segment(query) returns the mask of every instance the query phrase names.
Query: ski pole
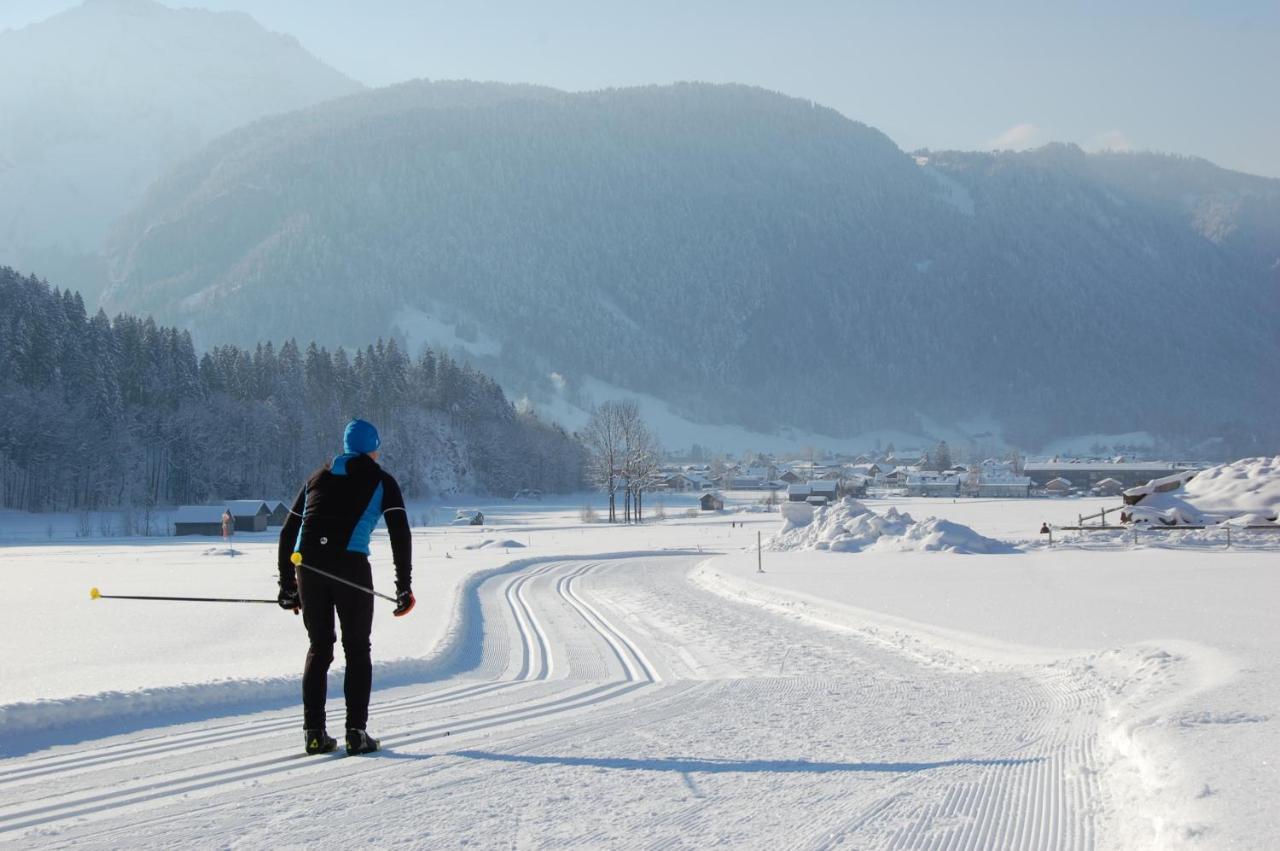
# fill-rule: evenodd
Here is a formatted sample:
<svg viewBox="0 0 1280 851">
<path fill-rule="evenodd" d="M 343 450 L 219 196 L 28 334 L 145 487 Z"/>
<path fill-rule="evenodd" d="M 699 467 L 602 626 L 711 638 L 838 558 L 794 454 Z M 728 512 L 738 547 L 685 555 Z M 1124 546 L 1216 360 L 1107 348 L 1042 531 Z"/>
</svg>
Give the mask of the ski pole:
<svg viewBox="0 0 1280 851">
<path fill-rule="evenodd" d="M 296 566 L 305 567 L 320 575 L 369 594 L 398 604 L 396 598 L 379 592 L 375 590 L 343 578 L 314 566 L 303 563 L 301 552 L 294 552 L 291 557 L 292 563 Z"/>
<path fill-rule="evenodd" d="M 242 603 L 262 603 L 277 604 L 277 600 L 269 599 L 247 599 L 203 597 L 157 596 L 129 595 L 119 595 L 103 594 L 95 587 L 90 589 L 90 596 L 91 600 L 104 599 L 118 599 L 162 601 L 209 602 Z"/>
</svg>

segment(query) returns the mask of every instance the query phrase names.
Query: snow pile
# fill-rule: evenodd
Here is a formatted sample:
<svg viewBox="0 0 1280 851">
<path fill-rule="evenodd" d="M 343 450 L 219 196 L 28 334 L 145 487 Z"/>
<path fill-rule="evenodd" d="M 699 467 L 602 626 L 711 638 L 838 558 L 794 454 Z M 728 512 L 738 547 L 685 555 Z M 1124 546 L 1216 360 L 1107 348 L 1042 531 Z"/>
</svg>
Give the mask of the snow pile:
<svg viewBox="0 0 1280 851">
<path fill-rule="evenodd" d="M 1236 524 L 1257 525 L 1276 522 L 1280 509 L 1280 456 L 1244 459 L 1210 468 L 1197 474 L 1181 488 L 1165 492 L 1151 492 L 1142 496 L 1138 504 L 1124 511 L 1124 517 L 1135 522 L 1161 523 L 1167 525 L 1203 525 L 1230 521 Z"/>
<path fill-rule="evenodd" d="M 878 541 L 875 549 L 895 551 L 938 551 L 960 553 L 1003 553 L 1015 551 L 1013 547 L 1001 541 L 983 536 L 970 527 L 940 518 L 931 517 L 921 522 L 910 522 L 904 533 L 898 537 L 885 537 Z M 910 521 L 910 515 L 902 515 Z"/>
<path fill-rule="evenodd" d="M 839 502 L 816 509 L 811 522 L 804 523 L 792 516 L 785 521 L 781 532 L 768 541 L 769 548 L 776 551 L 809 550 L 827 550 L 835 552 L 859 552 L 872 549 L 879 551 L 942 551 L 960 553 L 996 553 L 1013 551 L 1009 545 L 980 535 L 968 526 L 934 517 L 919 521 L 891 506 L 884 514 L 878 514 L 857 500 L 846 498 Z"/>
<path fill-rule="evenodd" d="M 484 540 L 466 545 L 464 548 L 468 550 L 499 549 L 505 549 L 524 548 L 525 544 L 519 542 L 513 539 L 484 539 Z"/>
<path fill-rule="evenodd" d="M 1186 499 L 1202 511 L 1235 515 L 1248 513 L 1264 515 L 1274 522 L 1280 509 L 1280 455 L 1270 458 L 1262 457 L 1245 459 L 1211 468 L 1201 472 L 1185 486 Z"/>
</svg>

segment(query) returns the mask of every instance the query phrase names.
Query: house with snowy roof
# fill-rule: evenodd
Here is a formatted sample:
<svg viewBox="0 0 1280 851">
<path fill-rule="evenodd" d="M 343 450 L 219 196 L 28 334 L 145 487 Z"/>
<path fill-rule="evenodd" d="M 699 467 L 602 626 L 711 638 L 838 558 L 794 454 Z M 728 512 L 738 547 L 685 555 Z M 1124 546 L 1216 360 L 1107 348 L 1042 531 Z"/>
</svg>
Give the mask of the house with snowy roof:
<svg viewBox="0 0 1280 851">
<path fill-rule="evenodd" d="M 1010 475 L 990 478 L 978 477 L 976 497 L 984 498 L 1029 498 L 1032 484 L 1030 477 Z"/>
<path fill-rule="evenodd" d="M 228 508 L 220 505 L 180 506 L 172 516 L 175 536 L 197 535 L 214 536 L 221 536 L 223 517 Z"/>
<path fill-rule="evenodd" d="M 722 511 L 724 508 L 724 501 L 722 495 L 716 492 L 707 492 L 702 495 L 700 499 L 700 507 L 702 511 Z"/>
<path fill-rule="evenodd" d="M 845 468 L 847 473 L 857 475 L 874 482 L 879 480 L 894 469 L 894 466 L 884 462 L 872 462 L 868 463 L 855 463 Z"/>
<path fill-rule="evenodd" d="M 234 518 L 236 532 L 258 532 L 265 531 L 268 527 L 268 521 L 272 512 L 264 500 L 241 499 L 228 501 L 225 505 Z"/>
<path fill-rule="evenodd" d="M 768 479 L 746 476 L 734 476 L 727 480 L 726 488 L 730 490 L 769 490 L 778 489 L 773 481 Z"/>
<path fill-rule="evenodd" d="M 920 471 L 918 467 L 902 465 L 904 466 L 897 466 L 880 476 L 879 482 L 888 486 L 895 487 L 904 485 L 908 477 L 914 473 Z"/>
<path fill-rule="evenodd" d="M 678 472 L 667 475 L 662 481 L 662 485 L 665 489 L 676 492 L 686 492 L 696 489 L 695 481 L 689 474 Z"/>
<path fill-rule="evenodd" d="M 1167 462 L 1048 461 L 1044 462 L 1028 462 L 1024 464 L 1023 473 L 1031 477 L 1035 485 L 1046 486 L 1052 478 L 1065 478 L 1075 487 L 1088 488 L 1105 478 L 1111 478 L 1121 482 L 1127 488 L 1137 487 L 1152 480 L 1165 477 L 1186 471 L 1187 467 Z"/>
<path fill-rule="evenodd" d="M 907 450 L 888 455 L 885 460 L 885 462 L 896 467 L 905 466 L 915 466 L 921 464 L 923 460 L 927 457 L 927 453 L 911 450 Z"/>
<path fill-rule="evenodd" d="M 1092 494 L 1099 496 L 1119 496 L 1125 489 L 1123 483 L 1116 479 L 1108 477 L 1101 480 L 1095 483 L 1090 490 Z"/>
<path fill-rule="evenodd" d="M 769 481 L 777 478 L 778 470 L 778 466 L 771 464 L 754 464 L 747 467 L 741 471 L 741 475 L 748 478 L 752 478 L 764 481 Z"/>
<path fill-rule="evenodd" d="M 956 497 L 960 495 L 961 477 L 956 475 L 948 475 L 931 471 L 916 471 L 906 475 L 905 484 L 909 496 L 932 497 Z"/>
<path fill-rule="evenodd" d="M 287 521 L 290 510 L 290 506 L 283 501 L 275 500 L 267 502 L 271 512 L 267 522 L 268 527 L 279 527 L 284 525 Z"/>
<path fill-rule="evenodd" d="M 1053 495 L 1064 495 L 1071 492 L 1073 486 L 1071 481 L 1062 477 L 1056 477 L 1046 482 L 1043 487 L 1046 493 Z"/>
<path fill-rule="evenodd" d="M 958 466 L 953 473 L 961 479 L 961 495 L 968 497 L 983 498 L 1026 498 L 1030 496 L 1032 481 L 1029 477 L 1018 474 L 1010 464 L 988 460 L 979 465 L 973 465 L 968 469 L 962 471 Z"/>
<path fill-rule="evenodd" d="M 790 484 L 787 490 L 788 502 L 807 502 L 814 505 L 824 505 L 835 501 L 838 497 L 839 482 L 832 480 L 817 480 L 808 482 Z"/>
<path fill-rule="evenodd" d="M 868 477 L 862 475 L 850 473 L 845 475 L 840 481 L 840 488 L 842 496 L 865 497 L 869 486 L 873 480 Z"/>
</svg>

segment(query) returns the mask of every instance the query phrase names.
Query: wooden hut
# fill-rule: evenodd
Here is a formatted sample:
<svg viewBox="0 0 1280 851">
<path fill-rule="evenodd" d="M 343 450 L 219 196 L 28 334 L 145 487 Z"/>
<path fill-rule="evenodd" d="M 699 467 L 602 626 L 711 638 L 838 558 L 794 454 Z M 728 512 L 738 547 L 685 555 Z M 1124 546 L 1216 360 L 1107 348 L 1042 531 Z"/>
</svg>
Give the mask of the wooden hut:
<svg viewBox="0 0 1280 851">
<path fill-rule="evenodd" d="M 1091 491 L 1094 495 L 1101 496 L 1117 496 L 1121 494 L 1125 488 L 1122 482 L 1114 478 L 1104 478 L 1093 485 Z"/>
<path fill-rule="evenodd" d="M 1060 477 L 1056 477 L 1045 483 L 1044 490 L 1051 495 L 1060 495 L 1069 493 L 1072 490 L 1073 486 L 1070 480 Z"/>
<path fill-rule="evenodd" d="M 290 506 L 281 501 L 269 501 L 268 505 L 270 509 L 270 513 L 267 523 L 268 527 L 280 527 L 284 525 L 288 518 L 290 511 Z"/>
<path fill-rule="evenodd" d="M 258 532 L 265 531 L 268 527 L 268 521 L 272 513 L 266 502 L 262 500 L 231 500 L 226 503 L 226 508 L 230 510 L 234 519 L 236 532 Z"/>
<path fill-rule="evenodd" d="M 226 507 L 220 506 L 180 506 L 173 516 L 174 536 L 201 535 L 220 537 L 222 533 L 222 518 Z"/>
</svg>

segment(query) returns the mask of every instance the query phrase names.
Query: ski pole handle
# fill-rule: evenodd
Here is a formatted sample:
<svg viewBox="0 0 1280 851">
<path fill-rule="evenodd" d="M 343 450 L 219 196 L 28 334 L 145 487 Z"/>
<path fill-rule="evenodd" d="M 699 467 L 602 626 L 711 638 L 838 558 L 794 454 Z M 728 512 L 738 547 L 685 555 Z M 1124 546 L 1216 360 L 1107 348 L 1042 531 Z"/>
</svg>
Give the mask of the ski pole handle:
<svg viewBox="0 0 1280 851">
<path fill-rule="evenodd" d="M 296 566 L 306 568 L 329 579 L 346 585 L 369 594 L 398 604 L 396 598 L 379 592 L 371 588 L 361 585 L 314 566 L 304 563 L 300 552 L 294 552 L 291 557 L 291 562 Z"/>
</svg>

